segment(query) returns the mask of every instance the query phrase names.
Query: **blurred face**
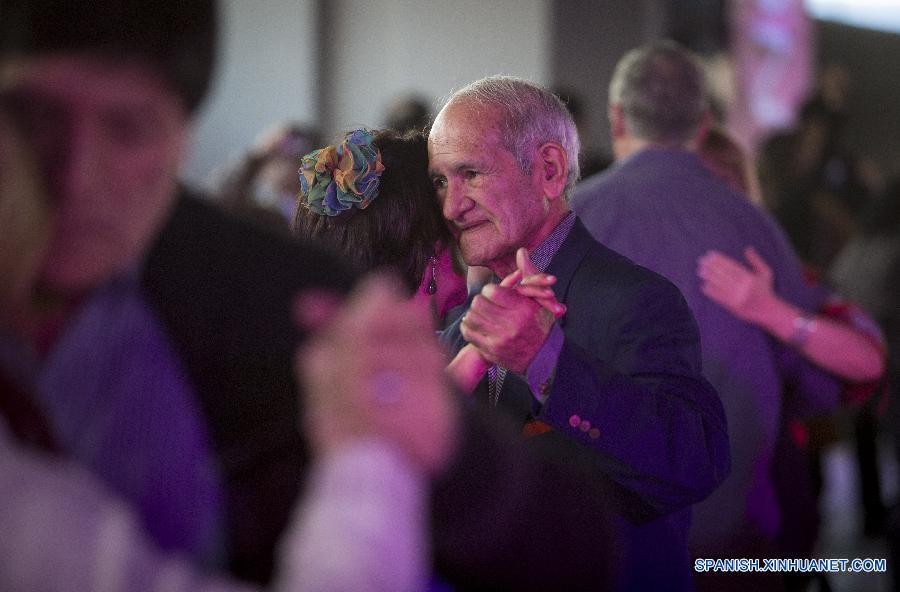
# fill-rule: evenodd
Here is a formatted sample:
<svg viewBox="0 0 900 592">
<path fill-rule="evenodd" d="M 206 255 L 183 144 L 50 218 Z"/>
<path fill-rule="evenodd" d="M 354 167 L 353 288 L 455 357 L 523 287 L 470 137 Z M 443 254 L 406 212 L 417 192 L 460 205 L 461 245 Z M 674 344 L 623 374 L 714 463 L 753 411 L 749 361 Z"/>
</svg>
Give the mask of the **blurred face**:
<svg viewBox="0 0 900 592">
<path fill-rule="evenodd" d="M 548 215 L 548 206 L 540 182 L 541 167 L 533 166 L 531 175 L 523 174 L 513 156 L 502 144 L 497 129 L 496 115 L 488 111 L 475 109 L 464 103 L 450 103 L 438 116 L 429 135 L 429 169 L 444 216 L 449 221 L 466 264 L 489 267 L 502 278 L 515 267 L 515 251 L 520 247 L 535 248 L 543 239 L 542 226 Z"/>
<path fill-rule="evenodd" d="M 137 260 L 145 252 L 173 202 L 176 177 L 183 150 L 188 119 L 178 97 L 147 71 L 135 65 L 113 64 L 91 56 L 49 55 L 5 62 L 0 69 L 0 93 L 25 131 L 25 138 L 34 149 L 40 177 L 56 211 L 49 250 L 40 271 L 40 281 L 49 288 L 64 293 L 79 293 L 98 285 Z"/>
</svg>

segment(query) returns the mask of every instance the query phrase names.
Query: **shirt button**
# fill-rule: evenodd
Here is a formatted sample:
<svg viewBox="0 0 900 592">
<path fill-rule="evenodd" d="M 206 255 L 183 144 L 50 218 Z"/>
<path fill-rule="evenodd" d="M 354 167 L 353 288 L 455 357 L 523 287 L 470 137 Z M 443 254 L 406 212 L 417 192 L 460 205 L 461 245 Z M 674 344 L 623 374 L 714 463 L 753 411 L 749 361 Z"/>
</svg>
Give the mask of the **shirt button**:
<svg viewBox="0 0 900 592">
<path fill-rule="evenodd" d="M 578 428 L 581 422 L 581 418 L 577 415 L 572 415 L 569 419 L 569 425 L 574 428 Z"/>
<path fill-rule="evenodd" d="M 590 429 L 588 433 L 589 435 L 592 439 L 596 439 L 598 438 L 600 434 L 600 430 L 595 427 Z"/>
<path fill-rule="evenodd" d="M 583 420 L 580 422 L 579 429 L 583 432 L 587 432 L 591 427 L 591 423 L 587 420 Z"/>
</svg>

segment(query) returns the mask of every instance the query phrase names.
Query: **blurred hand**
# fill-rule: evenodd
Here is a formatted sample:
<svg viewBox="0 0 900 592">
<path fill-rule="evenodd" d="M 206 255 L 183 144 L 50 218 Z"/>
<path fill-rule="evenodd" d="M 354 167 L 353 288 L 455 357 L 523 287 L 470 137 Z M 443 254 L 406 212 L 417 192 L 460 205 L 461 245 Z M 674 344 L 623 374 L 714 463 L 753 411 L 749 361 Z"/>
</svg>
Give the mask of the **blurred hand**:
<svg viewBox="0 0 900 592">
<path fill-rule="evenodd" d="M 484 359 L 492 364 L 497 364 L 518 373 L 524 373 L 544 343 L 556 319 L 565 314 L 565 306 L 558 302 L 550 286 L 556 281 L 554 277 L 538 272 L 530 260 L 526 249 L 522 248 L 517 251 L 517 268 L 498 284 L 489 284 L 483 287 L 481 293 L 474 298 L 460 325 L 463 337 L 479 350 Z"/>
<path fill-rule="evenodd" d="M 354 440 L 375 438 L 392 442 L 421 470 L 431 473 L 439 472 L 454 451 L 457 426 L 456 410 L 444 374 L 446 359 L 431 330 L 427 310 L 400 295 L 394 287 L 396 281 L 383 277 L 375 277 L 362 282 L 343 307 L 335 312 L 332 319 L 321 327 L 321 332 L 298 350 L 296 361 L 297 380 L 304 388 L 307 398 L 305 424 L 318 453 L 327 455 L 338 450 Z M 294 317 L 304 318 L 299 310 Z M 298 307 L 303 307 L 303 301 L 298 299 Z"/>
<path fill-rule="evenodd" d="M 710 251 L 698 259 L 697 274 L 703 281 L 701 288 L 704 294 L 722 306 L 738 318 L 749 322 L 758 323 L 764 318 L 776 299 L 773 289 L 772 270 L 753 248 L 748 246 L 744 252 L 749 267 L 717 251 Z"/>
</svg>

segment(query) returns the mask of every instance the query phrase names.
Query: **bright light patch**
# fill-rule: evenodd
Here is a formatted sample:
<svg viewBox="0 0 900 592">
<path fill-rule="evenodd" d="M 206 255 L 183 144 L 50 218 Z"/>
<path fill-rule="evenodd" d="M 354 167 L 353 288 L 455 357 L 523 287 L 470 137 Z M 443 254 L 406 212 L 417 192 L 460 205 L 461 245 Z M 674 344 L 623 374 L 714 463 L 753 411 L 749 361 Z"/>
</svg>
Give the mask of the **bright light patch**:
<svg viewBox="0 0 900 592">
<path fill-rule="evenodd" d="M 900 0 L 805 0 L 806 7 L 811 16 L 818 19 L 840 22 L 853 26 L 881 30 L 900 34 Z"/>
</svg>

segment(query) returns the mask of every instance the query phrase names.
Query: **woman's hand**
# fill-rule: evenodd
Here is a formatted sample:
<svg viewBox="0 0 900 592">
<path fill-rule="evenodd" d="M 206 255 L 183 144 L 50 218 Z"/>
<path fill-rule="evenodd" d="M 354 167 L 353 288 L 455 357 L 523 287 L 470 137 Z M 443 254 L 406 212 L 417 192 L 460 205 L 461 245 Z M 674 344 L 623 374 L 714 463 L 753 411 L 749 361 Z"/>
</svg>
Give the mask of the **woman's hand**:
<svg viewBox="0 0 900 592">
<path fill-rule="evenodd" d="M 446 373 L 461 391 L 466 394 L 471 394 L 482 379 L 492 364 L 485 359 L 477 348 L 471 344 L 467 344 L 457 354 L 446 368 Z"/>
<path fill-rule="evenodd" d="M 701 289 L 705 295 L 722 306 L 737 318 L 759 325 L 766 318 L 777 299 L 773 291 L 772 270 L 753 248 L 748 246 L 743 252 L 750 267 L 718 251 L 712 250 L 698 259 L 697 275 L 703 280 Z"/>
</svg>

